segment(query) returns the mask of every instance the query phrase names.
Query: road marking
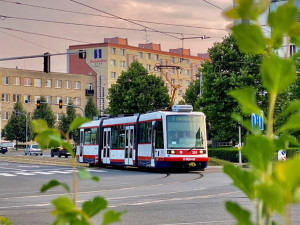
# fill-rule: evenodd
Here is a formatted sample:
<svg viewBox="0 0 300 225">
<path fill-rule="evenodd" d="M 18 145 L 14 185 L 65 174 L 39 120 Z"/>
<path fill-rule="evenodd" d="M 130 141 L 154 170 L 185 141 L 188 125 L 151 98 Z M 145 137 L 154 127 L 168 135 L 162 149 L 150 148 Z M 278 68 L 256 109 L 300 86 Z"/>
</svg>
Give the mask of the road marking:
<svg viewBox="0 0 300 225">
<path fill-rule="evenodd" d="M 34 172 L 33 173 L 37 174 L 50 175 L 55 173 L 52 172 Z"/>
<path fill-rule="evenodd" d="M 17 175 L 6 173 L 0 173 L 0 176 L 17 176 Z"/>
<path fill-rule="evenodd" d="M 36 174 L 25 172 L 17 172 L 16 174 L 20 175 L 31 176 Z"/>
<path fill-rule="evenodd" d="M 55 173 L 66 174 L 71 173 L 74 171 L 70 170 L 66 170 L 68 171 L 48 171 L 51 172 Z"/>
<path fill-rule="evenodd" d="M 17 167 L 28 168 L 38 168 L 41 166 L 30 165 L 26 166 L 28 165 L 20 165 Z"/>
<path fill-rule="evenodd" d="M 208 224 L 208 225 L 212 224 L 225 223 L 225 222 L 228 223 L 226 222 L 232 223 L 237 221 L 234 220 L 224 220 L 220 221 L 208 221 L 198 222 L 184 223 L 180 223 L 164 224 L 159 224 L 162 225 L 186 225 L 201 224 Z"/>
</svg>

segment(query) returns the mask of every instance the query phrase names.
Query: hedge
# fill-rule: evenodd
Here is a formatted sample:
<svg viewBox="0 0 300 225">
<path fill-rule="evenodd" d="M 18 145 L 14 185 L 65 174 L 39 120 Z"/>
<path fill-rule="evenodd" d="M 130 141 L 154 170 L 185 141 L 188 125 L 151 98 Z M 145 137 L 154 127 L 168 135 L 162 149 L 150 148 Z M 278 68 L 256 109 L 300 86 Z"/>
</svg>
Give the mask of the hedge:
<svg viewBox="0 0 300 225">
<path fill-rule="evenodd" d="M 227 148 L 221 149 L 223 148 L 209 148 L 208 151 L 208 156 L 211 157 L 219 159 L 224 160 L 235 163 L 235 162 L 239 162 L 239 152 L 237 148 L 230 148 L 232 149 Z M 295 148 L 291 148 L 286 150 L 286 154 L 287 158 L 291 158 L 292 157 L 300 152 L 300 149 Z M 242 152 L 242 162 L 247 162 L 247 157 L 243 154 L 243 150 Z M 274 160 L 277 160 L 277 153 L 275 153 L 274 156 Z"/>
</svg>

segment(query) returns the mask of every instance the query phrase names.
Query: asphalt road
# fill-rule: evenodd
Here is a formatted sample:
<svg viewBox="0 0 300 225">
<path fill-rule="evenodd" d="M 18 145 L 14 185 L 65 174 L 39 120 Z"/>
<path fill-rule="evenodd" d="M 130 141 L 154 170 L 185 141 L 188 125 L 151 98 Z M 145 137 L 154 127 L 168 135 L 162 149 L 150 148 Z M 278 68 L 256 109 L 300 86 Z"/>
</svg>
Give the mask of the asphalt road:
<svg viewBox="0 0 300 225">
<path fill-rule="evenodd" d="M 221 225 L 234 224 L 234 219 L 225 211 L 224 202 L 230 200 L 241 203 L 245 208 L 252 209 L 251 203 L 241 192 L 231 185 L 231 180 L 222 173 L 222 169 L 218 167 L 211 167 L 204 172 L 170 173 L 147 171 L 142 171 L 135 169 L 89 168 L 91 174 L 100 176 L 100 182 L 86 181 L 80 181 L 78 189 L 78 204 L 97 196 L 102 196 L 106 198 L 109 204 L 108 208 L 118 211 L 127 210 L 119 224 L 138 225 L 151 225 L 188 224 Z M 51 200 L 66 193 L 62 188 L 56 188 L 44 193 L 39 192 L 40 187 L 51 179 L 56 179 L 72 185 L 72 169 L 68 167 L 14 163 L 0 161 L 0 215 L 8 216 L 16 225 L 47 224 L 52 224 L 54 218 L 51 214 L 52 209 Z M 300 224 L 300 206 L 294 208 L 294 224 Z M 101 214 L 93 218 L 94 224 L 101 224 Z M 283 224 L 281 217 L 277 217 L 279 224 Z"/>
</svg>

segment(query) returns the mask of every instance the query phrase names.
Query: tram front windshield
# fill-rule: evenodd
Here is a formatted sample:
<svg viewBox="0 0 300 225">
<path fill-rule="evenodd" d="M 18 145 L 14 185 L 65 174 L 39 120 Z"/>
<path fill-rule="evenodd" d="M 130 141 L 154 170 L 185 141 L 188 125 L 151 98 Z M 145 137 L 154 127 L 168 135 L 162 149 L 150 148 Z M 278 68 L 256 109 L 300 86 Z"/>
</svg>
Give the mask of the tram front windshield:
<svg viewBox="0 0 300 225">
<path fill-rule="evenodd" d="M 168 149 L 203 149 L 205 146 L 205 128 L 204 117 L 199 115 L 168 115 L 167 118 L 167 131 Z"/>
</svg>

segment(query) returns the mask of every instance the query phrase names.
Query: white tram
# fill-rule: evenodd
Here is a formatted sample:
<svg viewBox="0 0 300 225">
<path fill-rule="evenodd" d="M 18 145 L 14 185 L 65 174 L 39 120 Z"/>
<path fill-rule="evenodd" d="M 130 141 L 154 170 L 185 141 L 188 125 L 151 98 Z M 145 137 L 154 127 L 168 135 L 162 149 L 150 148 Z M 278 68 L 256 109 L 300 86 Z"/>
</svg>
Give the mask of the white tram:
<svg viewBox="0 0 300 225">
<path fill-rule="evenodd" d="M 207 165 L 208 157 L 206 132 L 205 115 L 201 112 L 192 112 L 192 107 L 175 105 L 172 111 L 161 111 L 125 117 L 107 118 L 102 118 L 98 120 L 85 123 L 80 127 L 79 141 L 76 152 L 77 162 L 100 166 L 111 165 L 162 168 L 195 168 L 204 169 Z"/>
</svg>

